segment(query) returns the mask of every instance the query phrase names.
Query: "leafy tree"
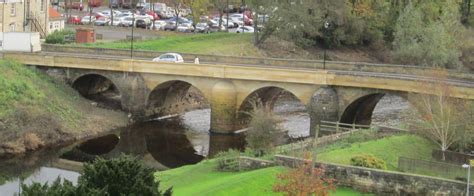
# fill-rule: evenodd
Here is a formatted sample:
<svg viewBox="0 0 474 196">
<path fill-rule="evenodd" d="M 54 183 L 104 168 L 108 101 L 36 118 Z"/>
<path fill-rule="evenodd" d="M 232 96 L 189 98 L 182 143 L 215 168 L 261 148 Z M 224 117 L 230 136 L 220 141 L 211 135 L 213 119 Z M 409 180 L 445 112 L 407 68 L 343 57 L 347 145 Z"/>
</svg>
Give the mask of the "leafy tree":
<svg viewBox="0 0 474 196">
<path fill-rule="evenodd" d="M 254 22 L 254 45 L 259 46 L 269 38 L 276 30 L 280 24 L 278 20 L 278 15 L 273 13 L 279 9 L 274 5 L 276 1 L 272 0 L 249 0 L 247 3 L 252 7 L 255 14 L 253 22 Z M 260 32 L 260 27 L 264 25 L 264 27 Z"/>
<path fill-rule="evenodd" d="M 335 191 L 334 181 L 332 178 L 328 178 L 324 176 L 325 171 L 324 168 L 316 168 L 314 164 L 310 158 L 306 158 L 299 166 L 294 169 L 291 169 L 287 172 L 277 175 L 277 183 L 273 187 L 273 191 L 279 193 L 283 193 L 290 196 L 305 196 L 309 195 L 326 196 L 331 192 Z"/>
<path fill-rule="evenodd" d="M 31 185 L 22 185 L 24 195 L 36 196 L 51 195 L 81 196 L 90 195 L 109 195 L 113 196 L 126 195 L 148 195 L 152 196 L 167 195 L 171 195 L 171 188 L 167 190 L 163 193 L 159 191 L 159 181 L 156 181 L 154 175 L 155 170 L 146 166 L 140 161 L 135 158 L 128 156 L 122 156 L 116 159 L 107 160 L 100 158 L 96 159 L 93 163 L 85 163 L 83 173 L 79 178 L 77 186 L 73 186 L 71 182 L 66 180 L 62 184 L 60 179 L 58 179 L 50 186 L 46 183 L 42 185 L 38 183 L 34 183 Z"/>
<path fill-rule="evenodd" d="M 452 68 L 456 68 L 460 66 L 459 57 L 461 56 L 460 45 L 458 38 L 463 32 L 463 28 L 459 21 L 459 12 L 454 3 L 447 1 L 441 9 L 441 15 L 438 17 L 431 16 L 423 12 L 421 7 L 416 7 L 410 3 L 401 14 L 398 20 L 395 28 L 394 53 L 395 58 L 401 63 L 416 64 L 424 66 L 428 66 Z M 433 18 L 440 18 L 435 20 Z"/>
<path fill-rule="evenodd" d="M 228 0 L 211 0 L 212 5 L 218 10 L 219 14 L 219 21 L 218 28 L 220 32 L 221 30 L 221 28 L 223 20 L 222 21 L 224 12 L 228 5 L 227 4 Z"/>
<path fill-rule="evenodd" d="M 190 8 L 192 17 L 193 19 L 193 26 L 196 26 L 200 19 L 200 16 L 206 13 L 207 13 L 207 9 L 210 2 L 208 1 L 210 0 L 183 0 L 183 3 Z"/>
</svg>

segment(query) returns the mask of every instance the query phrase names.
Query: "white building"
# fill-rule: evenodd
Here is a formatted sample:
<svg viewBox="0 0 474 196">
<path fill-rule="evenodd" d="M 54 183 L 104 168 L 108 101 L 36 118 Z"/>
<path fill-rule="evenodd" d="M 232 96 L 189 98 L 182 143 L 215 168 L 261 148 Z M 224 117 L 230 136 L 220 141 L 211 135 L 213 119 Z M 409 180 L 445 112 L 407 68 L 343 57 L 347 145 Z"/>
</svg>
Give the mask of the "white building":
<svg viewBox="0 0 474 196">
<path fill-rule="evenodd" d="M 53 32 L 63 30 L 65 26 L 65 20 L 60 13 L 53 8 L 50 7 L 49 10 L 49 17 L 48 34 L 52 33 Z"/>
</svg>

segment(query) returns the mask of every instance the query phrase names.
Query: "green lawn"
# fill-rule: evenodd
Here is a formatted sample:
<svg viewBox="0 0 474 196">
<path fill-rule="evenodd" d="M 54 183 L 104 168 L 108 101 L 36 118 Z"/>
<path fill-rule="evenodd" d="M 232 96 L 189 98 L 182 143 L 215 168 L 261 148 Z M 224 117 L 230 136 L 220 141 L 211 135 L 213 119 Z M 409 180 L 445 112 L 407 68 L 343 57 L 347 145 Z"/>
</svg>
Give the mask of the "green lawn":
<svg viewBox="0 0 474 196">
<path fill-rule="evenodd" d="M 167 52 L 192 53 L 199 54 L 225 55 L 238 56 L 261 56 L 257 48 L 253 46 L 252 41 L 253 38 L 251 34 L 214 33 L 208 34 L 179 34 L 174 33 L 170 34 L 164 34 L 160 39 L 138 41 L 134 42 L 134 48 L 137 49 Z M 83 44 L 86 46 L 105 48 L 113 48 L 126 49 L 130 48 L 130 41 L 120 41 L 118 42 L 88 44 Z"/>
<path fill-rule="evenodd" d="M 335 149 L 330 146 L 325 147 L 330 151 L 318 150 L 323 152 L 321 152 L 316 155 L 318 161 L 336 163 L 349 165 L 351 157 L 360 154 L 371 154 L 385 161 L 387 165 L 387 170 L 397 170 L 398 160 L 400 156 L 419 159 L 431 160 L 431 155 L 432 149 L 437 148 L 433 143 L 426 139 L 416 135 L 405 135 L 397 135 L 371 141 L 356 142 L 339 149 Z M 337 143 L 332 145 L 338 146 Z"/>
<path fill-rule="evenodd" d="M 183 195 L 204 195 L 208 196 L 215 195 L 271 195 L 279 195 L 272 192 L 272 187 L 275 182 L 276 174 L 285 170 L 283 167 L 274 167 L 244 172 L 218 172 L 214 170 L 216 164 L 214 160 L 207 160 L 195 165 L 186 166 L 158 173 L 157 175 L 162 181 L 160 187 L 165 188 L 173 186 L 173 194 L 178 196 Z M 355 195 L 363 195 L 349 188 L 338 188 L 335 194 L 331 194 L 336 196 Z"/>
</svg>

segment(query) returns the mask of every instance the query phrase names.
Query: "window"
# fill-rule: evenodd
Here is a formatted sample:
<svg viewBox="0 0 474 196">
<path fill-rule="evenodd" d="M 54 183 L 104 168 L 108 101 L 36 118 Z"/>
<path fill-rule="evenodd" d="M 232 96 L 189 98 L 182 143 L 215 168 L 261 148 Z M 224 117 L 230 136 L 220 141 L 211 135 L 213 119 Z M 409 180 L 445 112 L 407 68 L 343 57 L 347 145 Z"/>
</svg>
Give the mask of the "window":
<svg viewBox="0 0 474 196">
<path fill-rule="evenodd" d="M 16 3 L 12 3 L 11 6 L 10 15 L 12 16 L 16 15 Z"/>
<path fill-rule="evenodd" d="M 44 10 L 44 0 L 41 0 L 40 3 L 40 11 L 43 12 Z"/>
<path fill-rule="evenodd" d="M 10 26 L 10 31 L 14 32 L 15 30 L 15 23 L 11 23 Z"/>
</svg>

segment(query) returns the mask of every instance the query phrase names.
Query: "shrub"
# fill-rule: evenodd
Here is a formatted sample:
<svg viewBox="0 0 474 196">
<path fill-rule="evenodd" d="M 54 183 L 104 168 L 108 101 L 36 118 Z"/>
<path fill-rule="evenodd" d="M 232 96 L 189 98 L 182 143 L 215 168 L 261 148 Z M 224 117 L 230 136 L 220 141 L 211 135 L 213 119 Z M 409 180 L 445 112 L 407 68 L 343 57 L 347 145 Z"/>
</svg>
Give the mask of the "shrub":
<svg viewBox="0 0 474 196">
<path fill-rule="evenodd" d="M 29 185 L 22 184 L 23 192 L 24 195 L 32 195 L 36 196 L 49 195 L 68 195 L 72 196 L 77 195 L 109 195 L 113 196 L 124 195 L 148 195 L 152 196 L 165 195 L 171 195 L 171 188 L 164 193 L 159 191 L 159 181 L 155 180 L 154 174 L 155 170 L 144 165 L 144 163 L 135 158 L 128 156 L 122 156 L 116 159 L 106 160 L 101 158 L 97 159 L 92 163 L 88 163 L 84 165 L 84 169 L 78 181 L 78 185 L 74 186 L 71 182 L 66 180 L 62 184 L 60 179 L 58 179 L 50 186 L 46 183 L 43 185 L 36 183 Z"/>
<path fill-rule="evenodd" d="M 239 161 L 240 151 L 232 149 L 229 149 L 231 150 L 220 152 L 215 157 L 217 161 L 217 168 L 215 168 L 219 171 L 239 171 L 240 167 L 239 166 Z"/>
<path fill-rule="evenodd" d="M 74 36 L 75 34 L 75 32 L 71 30 L 62 30 L 60 31 L 56 31 L 50 34 L 46 37 L 45 42 L 49 44 L 65 44 L 66 42 L 65 36 Z"/>
<path fill-rule="evenodd" d="M 386 169 L 386 162 L 372 155 L 364 154 L 366 155 L 357 155 L 351 158 L 350 163 L 351 165 L 356 166 L 369 168 L 380 169 Z"/>
<path fill-rule="evenodd" d="M 273 150 L 275 145 L 282 133 L 282 132 L 278 126 L 276 118 L 274 117 L 269 108 L 269 107 L 262 104 L 255 103 L 253 106 L 253 112 L 250 114 L 252 118 L 250 122 L 250 128 L 246 135 L 246 140 L 248 147 L 256 153 L 255 156 L 262 156 L 267 153 Z"/>
</svg>

